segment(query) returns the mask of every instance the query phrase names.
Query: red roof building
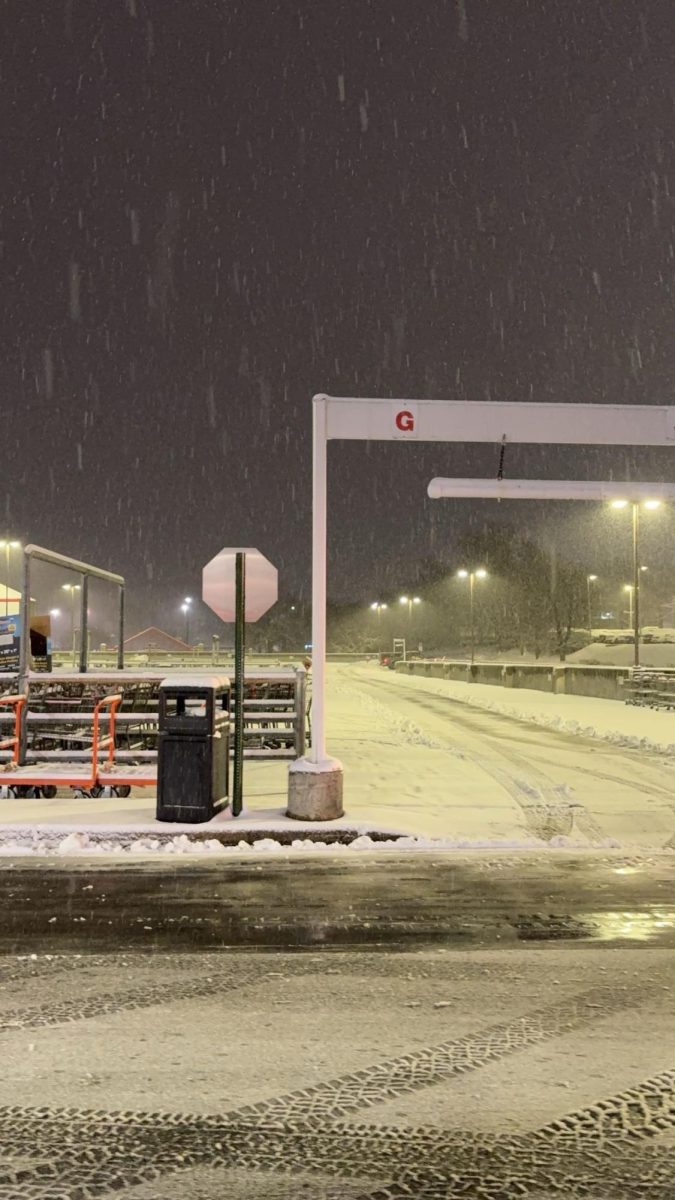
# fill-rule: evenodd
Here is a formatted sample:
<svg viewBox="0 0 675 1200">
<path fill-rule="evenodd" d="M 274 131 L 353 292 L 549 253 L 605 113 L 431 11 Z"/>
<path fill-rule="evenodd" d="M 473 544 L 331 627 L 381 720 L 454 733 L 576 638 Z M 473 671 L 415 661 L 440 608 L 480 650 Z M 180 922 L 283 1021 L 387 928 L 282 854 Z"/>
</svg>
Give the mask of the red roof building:
<svg viewBox="0 0 675 1200">
<path fill-rule="evenodd" d="M 124 641 L 124 652 L 143 652 L 154 650 L 180 652 L 187 652 L 192 649 L 187 643 L 164 632 L 156 627 L 150 627 L 131 636 Z"/>
</svg>

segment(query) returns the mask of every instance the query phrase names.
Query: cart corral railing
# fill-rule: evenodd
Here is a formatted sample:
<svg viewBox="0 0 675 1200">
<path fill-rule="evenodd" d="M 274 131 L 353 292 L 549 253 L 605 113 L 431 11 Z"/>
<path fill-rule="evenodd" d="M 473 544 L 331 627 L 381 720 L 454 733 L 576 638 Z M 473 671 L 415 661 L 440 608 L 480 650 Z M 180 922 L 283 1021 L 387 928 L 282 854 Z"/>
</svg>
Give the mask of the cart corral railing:
<svg viewBox="0 0 675 1200">
<path fill-rule="evenodd" d="M 91 761 L 92 747 L 97 758 L 110 757 L 111 735 L 114 740 L 114 761 L 135 764 L 155 761 L 157 752 L 159 686 L 167 671 L 91 671 L 86 674 L 62 671 L 29 673 L 26 692 L 17 694 L 17 675 L 0 673 L 0 762 L 30 763 Z M 245 698 L 244 753 L 246 758 L 295 758 L 304 755 L 309 724 L 305 667 L 266 669 L 252 667 L 245 672 Z M 112 693 L 115 699 L 107 737 L 100 731 L 98 714 Z"/>
<path fill-rule="evenodd" d="M 675 710 L 675 668 L 633 668 L 625 685 L 626 703 L 656 709 Z"/>
<path fill-rule="evenodd" d="M 604 666 L 573 664 L 501 663 L 497 662 L 469 664 L 465 661 L 437 660 L 398 661 L 394 668 L 400 673 L 477 684 L 489 684 L 510 688 L 522 688 L 558 694 L 569 694 L 626 701 L 629 697 L 627 685 L 633 668 L 627 666 Z"/>
<path fill-rule="evenodd" d="M 217 649 L 197 646 L 183 651 L 169 651 L 153 648 L 142 652 L 126 651 L 124 656 L 125 668 L 135 670 L 166 668 L 167 672 L 186 667 L 208 668 L 214 666 L 226 669 L 232 676 L 234 669 L 232 649 Z M 302 665 L 311 655 L 311 651 L 300 649 L 278 652 L 252 652 L 247 650 L 247 663 L 262 666 L 281 667 Z M 98 669 L 115 669 L 118 652 L 114 649 L 98 649 L 90 648 L 88 658 L 89 668 L 94 671 Z M 361 662 L 374 655 L 363 653 L 336 652 L 327 654 L 328 661 L 341 662 Z M 72 655 L 70 651 L 53 650 L 52 660 L 55 668 L 72 669 Z"/>
</svg>

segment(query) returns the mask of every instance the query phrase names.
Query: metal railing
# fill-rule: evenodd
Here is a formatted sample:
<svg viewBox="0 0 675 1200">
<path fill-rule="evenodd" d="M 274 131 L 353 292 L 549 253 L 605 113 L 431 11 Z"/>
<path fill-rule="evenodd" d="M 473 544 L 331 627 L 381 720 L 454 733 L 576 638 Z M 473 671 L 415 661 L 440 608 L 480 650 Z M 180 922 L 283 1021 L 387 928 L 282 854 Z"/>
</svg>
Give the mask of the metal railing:
<svg viewBox="0 0 675 1200">
<path fill-rule="evenodd" d="M 11 760 L 12 767 L 18 765 L 20 753 L 22 721 L 22 715 L 26 702 L 26 696 L 22 693 L 0 697 L 0 706 L 6 707 L 11 706 L 13 710 L 12 717 L 14 721 L 14 734 L 0 740 L 0 750 L 12 749 Z"/>
<path fill-rule="evenodd" d="M 118 644 L 116 656 L 118 670 L 124 667 L 124 635 L 125 581 L 123 577 L 112 572 L 33 544 L 24 547 L 23 586 L 21 601 L 21 632 L 19 655 L 19 690 L 25 692 L 30 672 L 30 605 L 32 564 L 34 559 L 81 575 L 80 594 L 80 630 L 79 669 L 81 673 L 86 673 L 88 664 L 88 587 L 90 578 L 99 579 L 118 586 Z"/>
<path fill-rule="evenodd" d="M 0 765 L 10 758 L 19 765 L 59 762 L 98 762 L 107 751 L 117 763 L 153 762 L 157 755 L 159 684 L 165 675 L 158 673 L 105 671 L 82 674 L 74 672 L 29 672 L 26 694 L 0 696 L 0 705 L 14 710 L 5 714 L 0 706 L 0 726 L 14 720 L 14 735 L 0 744 Z M 279 671 L 247 670 L 245 680 L 245 758 L 295 758 L 303 755 L 306 747 L 307 713 L 306 671 L 303 667 Z M 102 737 L 100 722 L 109 705 L 111 726 L 107 738 Z"/>
<path fill-rule="evenodd" d="M 97 773 L 99 752 L 107 750 L 106 764 L 109 768 L 114 764 L 116 747 L 115 740 L 117 710 L 122 702 L 123 696 L 119 693 L 101 699 L 96 705 L 93 716 L 92 759 L 92 772 Z M 101 710 L 108 707 L 109 724 L 107 736 L 101 736 Z"/>
</svg>

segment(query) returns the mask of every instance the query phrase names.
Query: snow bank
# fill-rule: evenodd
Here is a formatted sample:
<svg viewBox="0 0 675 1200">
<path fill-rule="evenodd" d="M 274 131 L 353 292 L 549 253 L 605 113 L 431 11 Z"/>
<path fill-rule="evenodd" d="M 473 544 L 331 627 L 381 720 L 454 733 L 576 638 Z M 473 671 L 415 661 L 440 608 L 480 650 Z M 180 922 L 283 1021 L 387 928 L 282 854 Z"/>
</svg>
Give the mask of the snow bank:
<svg viewBox="0 0 675 1200">
<path fill-rule="evenodd" d="M 410 835 L 383 839 L 361 834 L 348 843 L 329 842 L 307 838 L 296 838 L 289 844 L 284 844 L 271 837 L 263 837 L 250 842 L 240 840 L 237 844 L 225 845 L 217 839 L 191 839 L 185 833 L 163 841 L 152 837 L 107 839 L 99 840 L 84 832 L 74 832 L 63 838 L 44 836 L 0 838 L 0 857 L 50 856 L 163 855 L 196 856 L 288 855 L 325 853 L 332 854 L 432 851 L 515 851 L 550 850 L 579 851 L 620 849 L 619 843 L 610 837 L 590 846 L 588 840 L 562 836 L 546 841 L 533 837 L 506 839 L 495 838 L 431 837 Z"/>
</svg>

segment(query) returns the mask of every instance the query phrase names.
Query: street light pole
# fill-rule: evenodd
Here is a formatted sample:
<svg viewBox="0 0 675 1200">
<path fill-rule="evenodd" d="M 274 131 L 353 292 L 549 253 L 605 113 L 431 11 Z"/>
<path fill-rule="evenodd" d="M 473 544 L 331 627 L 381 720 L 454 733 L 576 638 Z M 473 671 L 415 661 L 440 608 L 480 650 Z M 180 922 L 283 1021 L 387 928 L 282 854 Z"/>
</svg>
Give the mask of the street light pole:
<svg viewBox="0 0 675 1200">
<path fill-rule="evenodd" d="M 411 627 L 412 623 L 413 606 L 421 603 L 421 598 L 417 596 L 408 596 L 404 595 L 399 598 L 400 604 L 407 606 L 409 628 Z"/>
<path fill-rule="evenodd" d="M 470 597 L 470 663 L 473 668 L 475 657 L 475 633 L 474 610 L 474 592 L 475 574 L 472 570 L 469 577 Z"/>
<path fill-rule="evenodd" d="M 185 631 L 184 640 L 186 645 L 190 646 L 190 618 L 192 601 L 192 597 L 185 597 L 184 601 L 181 605 L 181 611 L 183 612 L 185 619 Z"/>
<path fill-rule="evenodd" d="M 375 601 L 370 606 L 371 610 L 377 612 L 378 636 L 378 646 L 381 652 L 381 611 L 387 609 L 387 604 Z"/>
<path fill-rule="evenodd" d="M 76 593 L 80 591 L 80 585 L 64 584 L 61 588 L 69 593 L 71 602 L 70 608 L 71 614 L 71 633 L 72 655 L 72 666 L 76 667 L 77 652 L 75 630 L 75 617 Z"/>
<path fill-rule="evenodd" d="M 632 583 L 624 586 L 624 591 L 628 594 L 629 608 L 628 613 L 629 619 L 628 624 L 628 628 L 632 630 L 634 626 L 633 614 L 634 610 L 633 603 L 633 595 L 634 591 Z"/>
<path fill-rule="evenodd" d="M 588 609 L 588 624 L 589 634 L 592 638 L 593 625 L 592 614 L 591 584 L 597 581 L 598 576 L 594 574 L 589 574 L 587 577 L 587 587 Z"/>
<path fill-rule="evenodd" d="M 633 630 L 634 658 L 634 666 L 639 668 L 640 662 L 640 580 L 639 547 L 640 524 L 639 515 L 640 502 L 646 510 L 654 510 L 660 508 L 662 502 L 657 499 L 636 500 L 617 499 L 612 501 L 611 507 L 615 509 L 625 509 L 630 503 L 632 510 L 632 542 L 633 564 L 633 583 L 624 589 L 629 591 L 630 601 L 630 624 Z"/>
<path fill-rule="evenodd" d="M 470 613 L 470 664 L 472 668 L 475 660 L 475 631 L 474 608 L 474 588 L 476 579 L 485 579 L 487 576 L 487 570 L 481 569 L 469 571 L 461 569 L 458 573 L 458 577 L 464 579 L 468 579 L 469 583 Z"/>
<path fill-rule="evenodd" d="M 640 663 L 640 581 L 639 558 L 639 504 L 634 501 L 632 507 L 633 560 L 633 579 L 634 601 L 633 609 L 634 625 L 634 666 L 638 667 Z"/>
</svg>

